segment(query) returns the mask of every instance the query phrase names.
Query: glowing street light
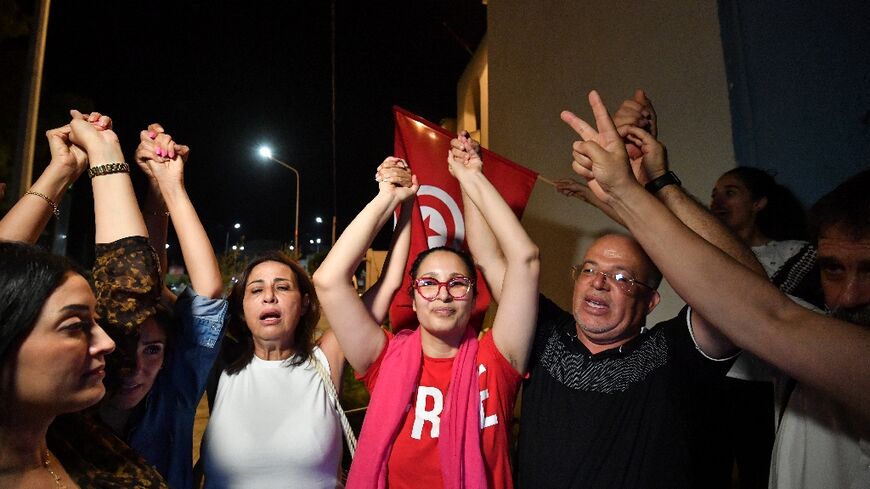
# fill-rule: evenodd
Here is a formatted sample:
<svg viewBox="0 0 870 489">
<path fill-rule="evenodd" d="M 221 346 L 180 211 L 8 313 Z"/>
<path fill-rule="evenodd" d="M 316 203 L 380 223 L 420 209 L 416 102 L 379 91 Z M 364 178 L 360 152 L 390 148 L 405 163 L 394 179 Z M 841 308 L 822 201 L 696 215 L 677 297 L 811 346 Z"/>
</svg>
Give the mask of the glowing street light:
<svg viewBox="0 0 870 489">
<path fill-rule="evenodd" d="M 229 248 L 230 230 L 228 226 L 225 239 L 225 243 L 224 252 L 225 254 Z M 232 225 L 232 229 L 239 230 L 241 227 L 241 223 L 237 222 Z M 235 246 L 233 249 L 235 250 Z"/>
<path fill-rule="evenodd" d="M 323 222 L 322 218 L 318 216 L 318 217 L 315 218 L 315 222 L 319 224 L 321 224 Z"/>
<path fill-rule="evenodd" d="M 295 168 L 285 162 L 274 157 L 272 150 L 267 146 L 263 145 L 258 148 L 258 153 L 262 158 L 271 160 L 292 171 L 296 177 L 296 203 L 294 227 L 294 249 L 298 249 L 299 212 L 300 192 L 300 174 Z"/>
</svg>

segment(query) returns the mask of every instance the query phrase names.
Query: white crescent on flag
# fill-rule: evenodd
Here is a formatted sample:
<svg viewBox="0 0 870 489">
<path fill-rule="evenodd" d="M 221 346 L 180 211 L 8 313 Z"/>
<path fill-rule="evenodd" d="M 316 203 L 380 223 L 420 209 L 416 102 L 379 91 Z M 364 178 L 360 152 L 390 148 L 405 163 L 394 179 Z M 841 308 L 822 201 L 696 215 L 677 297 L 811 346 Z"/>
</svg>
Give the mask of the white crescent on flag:
<svg viewBox="0 0 870 489">
<path fill-rule="evenodd" d="M 464 220 L 460 208 L 454 199 L 445 191 L 439 187 L 428 185 L 421 185 L 417 193 L 417 198 L 419 203 L 421 215 L 429 230 L 434 231 L 434 235 L 427 233 L 428 248 L 432 248 L 447 245 L 460 245 L 464 243 Z M 445 207 L 449 210 L 450 217 L 446 219 L 442 212 L 437 209 Z"/>
</svg>

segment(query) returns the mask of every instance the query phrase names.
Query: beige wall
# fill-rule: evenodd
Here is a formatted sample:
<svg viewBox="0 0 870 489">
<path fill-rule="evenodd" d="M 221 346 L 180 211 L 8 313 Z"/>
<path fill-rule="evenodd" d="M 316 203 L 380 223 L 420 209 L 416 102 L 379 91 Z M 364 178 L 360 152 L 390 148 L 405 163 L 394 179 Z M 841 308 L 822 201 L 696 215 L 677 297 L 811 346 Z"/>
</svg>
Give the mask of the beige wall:
<svg viewBox="0 0 870 489">
<path fill-rule="evenodd" d="M 585 94 L 594 88 L 599 90 L 608 106 L 614 108 L 637 88 L 644 88 L 652 99 L 659 117 L 660 137 L 669 149 L 671 165 L 689 190 L 706 202 L 713 183 L 720 173 L 735 166 L 733 151 L 727 88 L 716 3 L 712 0 L 659 2 L 557 1 L 492 0 L 488 5 L 487 57 L 488 62 L 489 148 L 552 179 L 572 176 L 570 168 L 572 131 L 559 120 L 559 112 L 567 108 L 592 121 Z M 522 221 L 541 250 L 543 267 L 542 291 L 565 308 L 571 303 L 570 265 L 581 258 L 591 239 L 603 230 L 617 228 L 601 214 L 578 200 L 564 198 L 539 180 Z M 683 305 L 667 286 L 663 286 L 664 301 L 652 318 L 656 321 L 668 318 Z"/>
</svg>

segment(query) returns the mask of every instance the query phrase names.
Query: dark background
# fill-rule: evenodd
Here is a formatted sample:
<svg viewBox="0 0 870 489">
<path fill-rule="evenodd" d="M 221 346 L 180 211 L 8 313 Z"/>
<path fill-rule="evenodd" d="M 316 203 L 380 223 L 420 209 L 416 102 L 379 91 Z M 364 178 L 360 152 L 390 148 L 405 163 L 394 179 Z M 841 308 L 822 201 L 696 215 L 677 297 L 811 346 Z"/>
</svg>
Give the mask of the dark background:
<svg viewBox="0 0 870 489">
<path fill-rule="evenodd" d="M 479 0 L 335 2 L 335 165 L 333 159 L 332 84 L 332 8 L 331 2 L 101 2 L 93 1 L 53 2 L 49 23 L 34 175 L 38 175 L 49 159 L 42 131 L 68 122 L 67 109 L 96 110 L 110 115 L 130 161 L 141 129 L 151 122 L 160 122 L 176 140 L 193 148 L 184 174 L 188 190 L 218 253 L 222 253 L 227 229 L 235 222 L 243 223 L 240 232 L 231 231 L 233 243 L 241 233 L 249 243 L 266 240 L 278 244 L 292 242 L 295 190 L 294 173 L 255 155 L 260 143 L 270 143 L 277 157 L 298 169 L 301 175 L 300 240 L 304 254 L 312 251 L 307 239 L 321 238 L 327 247 L 331 236 L 331 215 L 337 215 L 338 234 L 375 193 L 374 168 L 392 151 L 393 127 L 391 105 L 399 105 L 435 122 L 456 116 L 456 83 L 485 31 L 486 8 Z M 94 239 L 89 181 L 83 177 L 72 190 L 68 254 L 87 262 Z M 0 46 L 20 86 L 3 91 L 20 99 L 7 101 L 20 115 L 28 68 L 21 58 L 30 38 L 5 34 Z M 32 2 L 3 0 L 17 11 L 4 13 L 24 20 L 32 30 L 35 6 Z M 386 248 L 388 238 L 382 233 L 375 245 Z M 134 181 L 141 190 L 144 182 L 134 169 Z M 6 196 L 6 209 L 15 196 Z"/>
</svg>

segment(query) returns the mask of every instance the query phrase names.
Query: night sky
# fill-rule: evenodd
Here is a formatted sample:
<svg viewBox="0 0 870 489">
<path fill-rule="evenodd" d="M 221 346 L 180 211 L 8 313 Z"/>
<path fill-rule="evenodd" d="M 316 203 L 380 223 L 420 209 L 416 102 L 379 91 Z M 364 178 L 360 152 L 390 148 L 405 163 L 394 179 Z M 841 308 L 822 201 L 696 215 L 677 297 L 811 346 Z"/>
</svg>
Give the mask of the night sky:
<svg viewBox="0 0 870 489">
<path fill-rule="evenodd" d="M 150 122 L 159 121 L 176 140 L 192 147 L 185 175 L 186 186 L 218 253 L 222 252 L 228 225 L 240 221 L 246 240 L 292 241 L 295 186 L 293 172 L 255 156 L 258 144 L 269 143 L 277 156 L 301 172 L 300 244 L 318 236 L 328 243 L 333 203 L 331 8 L 330 2 L 110 2 L 53 2 L 49 26 L 40 121 L 46 128 L 66 123 L 68 106 L 110 114 L 130 162 L 141 130 Z M 399 105 L 433 121 L 456 116 L 456 83 L 485 31 L 486 11 L 480 0 L 336 2 L 336 144 L 335 207 L 339 233 L 375 193 L 374 169 L 392 150 L 393 128 L 391 105 Z M 70 255 L 86 255 L 92 240 L 89 182 L 83 177 L 75 187 L 71 230 Z M 376 244 L 385 247 L 388 239 L 383 232 Z M 315 224 L 315 216 L 323 216 L 324 224 Z M 145 181 L 133 175 L 139 188 Z"/>
</svg>

